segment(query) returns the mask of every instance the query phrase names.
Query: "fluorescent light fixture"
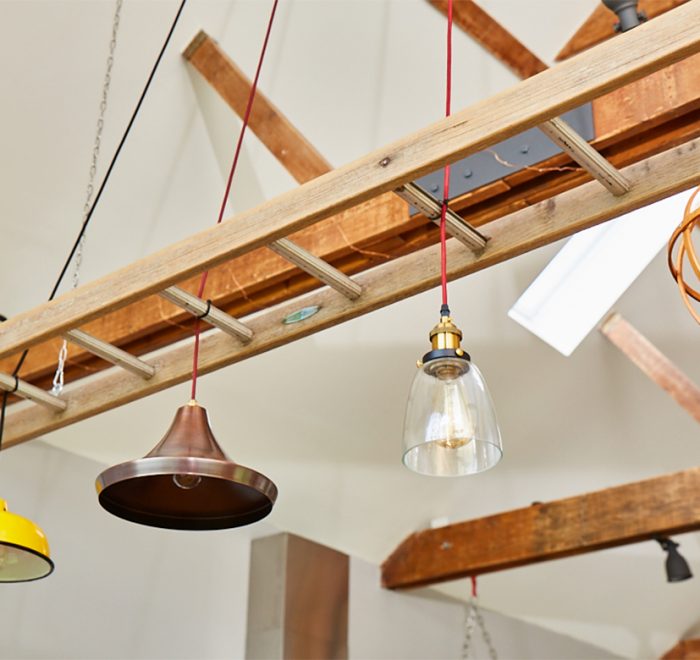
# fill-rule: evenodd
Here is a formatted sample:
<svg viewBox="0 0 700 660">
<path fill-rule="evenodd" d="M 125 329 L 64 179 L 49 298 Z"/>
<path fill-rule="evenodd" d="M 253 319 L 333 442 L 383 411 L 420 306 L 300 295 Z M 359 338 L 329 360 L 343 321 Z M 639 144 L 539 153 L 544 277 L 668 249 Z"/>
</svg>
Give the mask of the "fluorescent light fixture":
<svg viewBox="0 0 700 660">
<path fill-rule="evenodd" d="M 564 355 L 569 356 L 665 245 L 674 229 L 680 222 L 690 191 L 685 191 L 627 214 L 607 223 L 588 229 L 573 236 L 518 300 L 508 313 L 510 317 Z"/>
</svg>

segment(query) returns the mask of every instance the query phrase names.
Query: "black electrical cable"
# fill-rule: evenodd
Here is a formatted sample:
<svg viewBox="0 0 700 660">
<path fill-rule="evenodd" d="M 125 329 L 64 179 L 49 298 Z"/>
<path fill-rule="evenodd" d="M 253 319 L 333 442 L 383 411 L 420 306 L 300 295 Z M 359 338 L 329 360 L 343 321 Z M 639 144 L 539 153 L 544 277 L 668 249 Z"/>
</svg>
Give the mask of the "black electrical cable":
<svg viewBox="0 0 700 660">
<path fill-rule="evenodd" d="M 91 206 L 85 217 L 79 232 L 49 296 L 47 301 L 52 301 L 55 297 L 89 225 L 96 207 L 99 201 L 117 160 L 143 103 L 161 60 L 173 34 L 187 0 L 182 0 L 168 33 L 150 73 L 142 92 L 98 190 Z M 4 390 L 0 412 L 0 449 L 2 444 L 7 404 L 10 393 Z M 25 349 L 21 355 L 12 373 L 13 377 L 17 378 L 30 349 Z M 5 316 L 0 316 L 3 321 L 7 320 Z"/>
</svg>

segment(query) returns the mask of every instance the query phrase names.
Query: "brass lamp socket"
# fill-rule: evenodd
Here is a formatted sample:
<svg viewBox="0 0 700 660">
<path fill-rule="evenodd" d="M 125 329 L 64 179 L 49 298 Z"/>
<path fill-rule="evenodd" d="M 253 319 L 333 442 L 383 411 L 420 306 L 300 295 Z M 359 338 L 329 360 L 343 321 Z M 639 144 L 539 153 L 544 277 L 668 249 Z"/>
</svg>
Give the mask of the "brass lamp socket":
<svg viewBox="0 0 700 660">
<path fill-rule="evenodd" d="M 462 332 L 454 323 L 449 315 L 441 315 L 440 321 L 430 332 L 430 338 L 432 349 L 430 352 L 423 356 L 422 362 L 425 363 L 431 360 L 449 357 L 462 359 L 469 361 L 470 357 L 461 347 Z"/>
</svg>

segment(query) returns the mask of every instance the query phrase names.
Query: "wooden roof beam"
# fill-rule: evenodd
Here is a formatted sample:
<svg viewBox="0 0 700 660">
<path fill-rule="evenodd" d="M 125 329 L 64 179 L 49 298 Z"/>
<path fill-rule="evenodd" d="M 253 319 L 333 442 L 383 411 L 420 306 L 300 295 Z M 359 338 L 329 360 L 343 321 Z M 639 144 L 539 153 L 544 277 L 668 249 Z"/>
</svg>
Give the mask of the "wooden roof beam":
<svg viewBox="0 0 700 660">
<path fill-rule="evenodd" d="M 616 35 L 614 27 L 618 20 L 616 14 L 600 3 L 589 17 L 571 38 L 557 55 L 556 60 L 561 61 L 569 58 Z M 639 0 L 638 8 L 651 19 L 687 2 L 687 0 Z"/>
<path fill-rule="evenodd" d="M 655 383 L 669 394 L 683 408 L 700 423 L 700 388 L 691 380 L 657 348 L 633 326 L 616 311 L 604 321 L 600 328 L 600 332 L 646 375 Z"/>
<path fill-rule="evenodd" d="M 539 204 L 523 209 L 489 224 L 491 239 L 478 256 L 453 239 L 448 240 L 448 276 L 455 279 L 494 265 L 700 183 L 700 139 L 626 168 L 624 172 L 634 184 L 631 192 L 623 197 L 612 197 L 595 182 L 590 182 Z M 326 288 L 257 314 L 246 321 L 254 334 L 249 342 L 241 344 L 221 332 L 213 331 L 203 335 L 200 350 L 200 373 L 205 374 L 289 343 L 430 289 L 440 284 L 439 245 L 434 245 L 359 274 L 357 279 L 364 289 L 359 300 L 351 301 Z M 59 415 L 34 408 L 11 407 L 7 419 L 4 446 L 11 446 L 141 398 L 186 381 L 191 377 L 191 343 L 182 343 L 144 357 L 157 368 L 156 373 L 148 382 L 115 368 L 81 380 L 66 388 L 64 396 L 68 403 L 68 409 Z M 285 317 L 307 306 L 318 306 L 319 312 L 300 323 L 285 326 L 282 322 Z"/>
<path fill-rule="evenodd" d="M 476 3 L 472 0 L 455 0 L 453 6 L 453 20 L 458 26 L 520 79 L 525 79 L 549 69 L 545 63 Z M 430 4 L 444 14 L 448 13 L 448 0 L 428 0 Z"/>
<path fill-rule="evenodd" d="M 382 585 L 391 589 L 407 589 L 572 556 L 700 529 L 700 467 L 689 470 L 547 503 L 536 503 L 528 507 L 487 517 L 414 533 L 402 542 L 382 565 Z"/>
<path fill-rule="evenodd" d="M 261 92 L 257 91 L 249 119 L 249 127 L 299 183 L 304 183 L 330 171 L 332 167 L 313 146 Z M 251 82 L 233 62 L 204 31 L 200 31 L 182 54 L 212 86 L 234 111 L 241 117 L 245 115 L 252 86 Z M 273 242 L 269 246 L 273 251 L 294 265 L 351 299 L 358 298 L 362 290 L 352 279 L 317 256 L 288 239 L 284 238 Z"/>
<path fill-rule="evenodd" d="M 696 638 L 694 639 L 687 639 L 679 641 L 676 645 L 662 656 L 662 660 L 696 660 L 700 659 L 700 639 Z"/>
<path fill-rule="evenodd" d="M 690 3 L 677 9 L 672 19 L 663 16 L 503 92 L 328 174 L 324 175 L 215 227 L 203 231 L 78 289 L 5 322 L 0 340 L 0 358 L 8 356 L 166 288 L 181 280 L 255 249 L 395 188 L 419 176 L 523 131 L 612 89 L 700 51 L 700 4 Z M 621 198 L 625 200 L 632 195 L 632 191 Z"/>
<path fill-rule="evenodd" d="M 299 183 L 304 183 L 331 170 L 331 165 L 259 90 L 251 114 L 250 127 L 260 140 Z M 252 83 L 218 45 L 215 41 L 201 30 L 185 51 L 185 57 L 240 118 L 244 116 Z M 452 212 L 448 220 L 447 232 L 471 247 L 481 250 L 485 241 L 476 230 Z M 270 246 L 273 250 L 293 263 L 296 246 L 289 246 L 280 240 Z M 395 191 L 397 195 L 420 209 L 425 210 L 419 200 L 404 195 L 405 188 L 416 184 L 406 184 Z M 426 191 L 421 191 L 428 202 L 438 206 L 438 219 L 441 202 L 432 198 Z M 386 214 L 387 228 L 397 225 L 394 214 Z M 429 211 L 425 214 L 432 219 Z M 357 290 L 355 297 L 360 296 Z"/>
<path fill-rule="evenodd" d="M 332 170 L 332 166 L 323 156 L 266 96 L 258 89 L 249 120 L 249 127 L 276 158 L 299 183 L 305 183 Z M 244 117 L 252 82 L 207 33 L 201 30 L 193 39 L 183 53 L 184 57 L 209 84 L 239 117 Z"/>
</svg>

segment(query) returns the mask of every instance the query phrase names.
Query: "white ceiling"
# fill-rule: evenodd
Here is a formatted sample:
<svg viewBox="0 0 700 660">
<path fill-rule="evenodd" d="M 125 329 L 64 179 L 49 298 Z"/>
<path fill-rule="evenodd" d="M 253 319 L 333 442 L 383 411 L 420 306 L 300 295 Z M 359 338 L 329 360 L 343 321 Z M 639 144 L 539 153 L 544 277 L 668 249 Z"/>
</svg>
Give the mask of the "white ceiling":
<svg viewBox="0 0 700 660">
<path fill-rule="evenodd" d="M 403 409 L 416 358 L 423 353 L 440 302 L 433 291 L 204 378 L 199 399 L 209 410 L 217 437 L 234 459 L 268 473 L 280 486 L 280 498 L 269 522 L 378 564 L 406 534 L 440 516 L 456 521 L 683 469 L 700 463 L 697 425 L 598 334 L 591 335 L 571 358 L 563 358 L 506 317 L 507 310 L 554 253 L 552 246 L 455 283 L 451 289 L 452 308 L 465 334 L 465 345 L 488 379 L 503 429 L 505 458 L 493 472 L 457 481 L 432 480 L 409 473 L 400 465 L 399 451 Z M 10 315 L 43 301 L 79 226 L 113 7 L 112 1 L 0 2 L 0 66 L 5 92 L 0 110 L 0 160 L 3 188 L 0 198 L 0 312 Z M 288 0 L 281 4 L 260 86 L 332 163 L 339 165 L 440 117 L 443 108 L 444 20 L 422 0 Z M 214 223 L 223 175 L 239 123 L 178 55 L 200 27 L 212 34 L 239 65 L 252 74 L 267 17 L 269 2 L 191 0 L 93 222 L 84 263 L 84 282 Z M 661 550 L 648 543 L 482 577 L 480 590 L 485 606 L 579 637 L 629 657 L 649 657 L 667 650 L 696 621 L 699 581 L 666 585 Z M 145 454 L 166 429 L 176 406 L 187 401 L 184 385 L 50 435 L 48 442 L 107 464 Z M 104 137 L 102 167 L 113 151 L 176 9 L 177 1 L 125 0 Z M 618 309 L 698 382 L 700 366 L 692 357 L 697 333 L 659 256 L 625 295 Z M 492 0 L 481 4 L 548 62 L 596 5 L 596 0 Z M 460 33 L 455 40 L 455 109 L 514 84 L 512 76 Z M 295 184 L 250 134 L 229 206 L 240 211 Z M 700 547 L 694 535 L 682 537 L 682 551 L 700 572 Z M 453 584 L 446 589 L 464 596 L 466 584 Z"/>
</svg>

